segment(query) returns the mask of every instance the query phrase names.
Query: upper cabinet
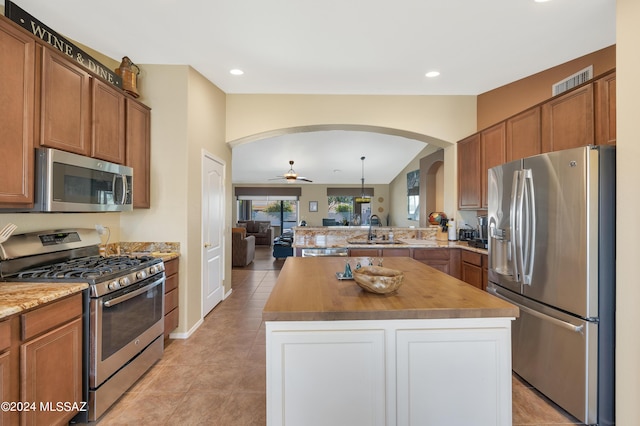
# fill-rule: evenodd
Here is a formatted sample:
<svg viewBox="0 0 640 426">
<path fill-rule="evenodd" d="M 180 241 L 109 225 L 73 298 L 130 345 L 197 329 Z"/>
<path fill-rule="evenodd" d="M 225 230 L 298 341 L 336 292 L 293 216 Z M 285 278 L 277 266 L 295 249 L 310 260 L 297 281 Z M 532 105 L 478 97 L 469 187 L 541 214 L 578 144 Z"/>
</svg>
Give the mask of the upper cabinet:
<svg viewBox="0 0 640 426">
<path fill-rule="evenodd" d="M 0 68 L 3 72 L 0 82 L 0 154 L 0 205 L 4 208 L 21 208 L 34 204 L 35 155 L 34 147 L 48 147 L 91 157 L 119 164 L 126 164 L 134 168 L 134 207 L 150 208 L 150 109 L 80 66 L 66 56 L 0 15 Z"/>
<path fill-rule="evenodd" d="M 614 72 L 601 78 L 595 82 L 595 106 L 596 128 L 596 144 L 601 145 L 616 145 L 616 73 Z"/>
<path fill-rule="evenodd" d="M 506 120 L 506 162 L 524 158 L 541 153 L 541 107 L 538 106 L 523 112 Z"/>
<path fill-rule="evenodd" d="M 481 207 L 481 186 L 480 177 L 482 164 L 481 157 L 481 143 L 479 134 L 475 134 L 457 143 L 458 171 L 458 209 L 477 209 Z"/>
<path fill-rule="evenodd" d="M 111 86 L 96 79 L 92 79 L 92 135 L 91 156 L 97 158 L 119 164 L 125 164 L 125 97 L 123 93 Z"/>
<path fill-rule="evenodd" d="M 486 209 L 488 205 L 487 194 L 488 185 L 487 174 L 488 169 L 500 164 L 543 153 L 596 144 L 603 145 L 616 145 L 616 79 L 615 72 L 610 72 L 593 81 L 580 86 L 524 111 L 462 140 L 457 143 L 458 167 L 458 209 L 474 210 Z"/>
<path fill-rule="evenodd" d="M 91 147 L 91 107 L 90 76 L 86 71 L 53 50 L 38 46 L 41 61 L 40 76 L 39 119 L 39 133 L 37 140 L 39 146 L 54 148 L 82 155 L 90 155 Z"/>
<path fill-rule="evenodd" d="M 6 21 L 0 19 L 0 69 L 3 75 L 0 79 L 0 91 L 1 97 L 0 112 L 0 203 L 9 207 L 33 204 L 34 156 L 33 145 L 34 75 L 35 41 L 23 32 L 15 28 Z"/>
<path fill-rule="evenodd" d="M 480 133 L 481 137 L 481 177 L 480 175 L 482 207 L 487 209 L 488 205 L 488 170 L 505 162 L 505 123 L 503 122 L 484 130 Z"/>
<path fill-rule="evenodd" d="M 582 146 L 594 144 L 594 100 L 592 84 L 588 84 L 554 98 L 542 105 L 542 152 L 552 152 Z"/>
<path fill-rule="evenodd" d="M 139 103 L 127 98 L 126 103 L 126 165 L 132 167 L 134 171 L 133 180 L 133 208 L 150 208 L 150 109 Z"/>
</svg>

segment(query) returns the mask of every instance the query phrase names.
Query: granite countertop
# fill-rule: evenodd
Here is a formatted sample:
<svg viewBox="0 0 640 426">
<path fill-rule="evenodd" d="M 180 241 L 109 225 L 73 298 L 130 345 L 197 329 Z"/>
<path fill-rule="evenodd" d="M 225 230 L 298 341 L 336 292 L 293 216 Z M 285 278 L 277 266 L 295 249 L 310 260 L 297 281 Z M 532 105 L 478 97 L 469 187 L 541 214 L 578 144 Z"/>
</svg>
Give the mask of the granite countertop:
<svg viewBox="0 0 640 426">
<path fill-rule="evenodd" d="M 287 259 L 263 311 L 263 320 L 268 321 L 316 321 L 351 320 L 431 319 L 509 317 L 518 317 L 519 311 L 517 307 L 471 285 L 408 257 L 389 257 L 384 259 L 384 266 L 404 272 L 404 282 L 397 292 L 387 295 L 379 295 L 364 291 L 352 280 L 338 280 L 334 273 L 344 271 L 346 258 L 328 257 L 295 257 Z"/>
<path fill-rule="evenodd" d="M 0 285 L 0 320 L 5 318 L 56 300 L 57 299 L 76 293 L 88 288 L 88 283 L 24 283 L 2 282 Z"/>
</svg>

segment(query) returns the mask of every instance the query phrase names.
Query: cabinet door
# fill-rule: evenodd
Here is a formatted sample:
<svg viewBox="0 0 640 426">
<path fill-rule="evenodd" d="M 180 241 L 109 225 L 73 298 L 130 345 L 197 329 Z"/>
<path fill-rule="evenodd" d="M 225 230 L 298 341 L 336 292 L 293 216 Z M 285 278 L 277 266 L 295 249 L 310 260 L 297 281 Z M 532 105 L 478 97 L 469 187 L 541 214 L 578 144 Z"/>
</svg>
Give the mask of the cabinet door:
<svg viewBox="0 0 640 426">
<path fill-rule="evenodd" d="M 462 262 L 462 281 L 481 289 L 483 288 L 482 268 L 465 262 Z"/>
<path fill-rule="evenodd" d="M 20 31 L 4 20 L 0 20 L 0 45 L 2 53 L 0 57 L 0 69 L 2 73 L 0 80 L 0 92 L 1 96 L 0 111 L 0 204 L 13 205 L 33 204 L 33 169 L 34 159 L 33 142 L 34 98 L 35 42 L 32 38 Z"/>
<path fill-rule="evenodd" d="M 539 106 L 528 110 L 506 120 L 506 161 L 509 162 L 515 160 L 524 158 L 541 153 L 541 109 Z"/>
<path fill-rule="evenodd" d="M 312 331 L 303 330 L 267 332 L 266 344 L 269 362 L 267 376 L 268 414 L 267 425 L 320 425 L 381 426 L 386 424 L 387 412 L 386 376 L 387 362 L 385 355 L 385 330 L 324 330 L 319 328 Z"/>
<path fill-rule="evenodd" d="M 413 251 L 413 258 L 425 264 L 448 274 L 451 272 L 450 265 L 450 250 L 445 248 L 437 249 L 415 248 Z"/>
<path fill-rule="evenodd" d="M 39 407 L 40 403 L 57 402 L 77 403 L 80 407 L 82 400 L 82 318 L 77 319 L 51 331 L 20 346 L 21 384 L 21 400 L 35 403 Z M 22 411 L 22 424 L 31 425 L 40 425 L 65 424 L 78 413 L 74 411 L 57 411 L 51 410 Z"/>
<path fill-rule="evenodd" d="M 410 255 L 410 249 L 408 248 L 383 248 L 381 251 L 381 256 L 386 257 L 409 257 Z"/>
<path fill-rule="evenodd" d="M 379 252 L 378 249 L 355 248 L 354 248 L 350 248 L 349 251 L 349 256 L 352 257 L 375 257 L 379 256 Z"/>
<path fill-rule="evenodd" d="M 505 143 L 506 137 L 504 121 L 481 132 L 481 157 L 482 161 L 481 174 L 481 181 L 482 207 L 488 207 L 488 169 L 505 163 Z"/>
<path fill-rule="evenodd" d="M 595 82 L 595 86 L 596 90 L 595 94 L 596 100 L 595 114 L 596 118 L 596 144 L 601 145 L 616 145 L 616 74 L 615 72 L 602 78 Z"/>
<path fill-rule="evenodd" d="M 91 156 L 97 158 L 119 164 L 125 164 L 125 95 L 116 89 L 96 79 L 92 79 L 92 99 L 93 103 L 92 112 L 92 147 Z"/>
<path fill-rule="evenodd" d="M 593 86 L 589 84 L 551 100 L 542 105 L 542 152 L 550 152 L 594 144 L 594 105 Z"/>
<path fill-rule="evenodd" d="M 38 142 L 40 146 L 55 148 L 83 155 L 90 155 L 91 122 L 90 79 L 89 74 L 66 58 L 49 49 L 40 47 L 42 51 L 39 135 Z"/>
<path fill-rule="evenodd" d="M 133 181 L 133 208 L 150 208 L 150 110 L 145 106 L 128 98 L 126 100 L 126 164 L 134 169 Z"/>
<path fill-rule="evenodd" d="M 481 180 L 480 176 L 481 160 L 481 153 L 480 134 L 475 134 L 457 143 L 458 167 L 458 205 L 459 209 L 477 209 L 481 207 Z"/>
<path fill-rule="evenodd" d="M 10 365 L 10 352 L 4 352 L 0 357 L 0 390 L 2 397 L 2 402 L 12 401 L 10 387 L 11 372 Z M 12 424 L 11 419 L 11 412 L 3 409 L 0 415 L 0 426 L 8 426 Z"/>
</svg>

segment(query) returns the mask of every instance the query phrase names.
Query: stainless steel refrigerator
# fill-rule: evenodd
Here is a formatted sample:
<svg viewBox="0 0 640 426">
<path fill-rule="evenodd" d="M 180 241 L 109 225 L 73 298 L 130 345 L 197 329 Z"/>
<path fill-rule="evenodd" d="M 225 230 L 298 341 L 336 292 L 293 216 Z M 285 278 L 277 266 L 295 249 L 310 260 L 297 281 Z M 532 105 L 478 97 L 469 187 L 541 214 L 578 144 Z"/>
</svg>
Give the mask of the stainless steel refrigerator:
<svg viewBox="0 0 640 426">
<path fill-rule="evenodd" d="M 615 269 L 615 147 L 589 146 L 534 156 L 491 168 L 488 173 L 489 292 L 520 306 L 520 317 L 512 324 L 512 366 L 516 373 L 565 410 L 585 424 L 614 425 Z"/>
</svg>

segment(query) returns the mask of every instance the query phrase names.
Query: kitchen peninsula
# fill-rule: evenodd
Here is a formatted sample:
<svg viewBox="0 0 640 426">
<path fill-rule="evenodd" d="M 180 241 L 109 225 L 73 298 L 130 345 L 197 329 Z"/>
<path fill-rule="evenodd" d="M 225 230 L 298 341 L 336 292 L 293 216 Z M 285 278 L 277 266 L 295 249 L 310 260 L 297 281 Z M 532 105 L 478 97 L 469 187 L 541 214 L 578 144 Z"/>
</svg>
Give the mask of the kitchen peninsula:
<svg viewBox="0 0 640 426">
<path fill-rule="evenodd" d="M 511 425 L 511 321 L 519 315 L 516 307 L 418 261 L 405 257 L 384 257 L 384 266 L 404 272 L 404 282 L 397 292 L 385 296 L 364 292 L 353 280 L 338 280 L 335 273 L 343 271 L 347 260 L 354 266 L 359 259 L 339 257 L 296 257 L 287 259 L 263 312 L 263 318 L 266 323 L 267 379 L 267 424 L 271 426 L 287 424 L 321 425 L 435 425 L 446 424 Z"/>
</svg>

